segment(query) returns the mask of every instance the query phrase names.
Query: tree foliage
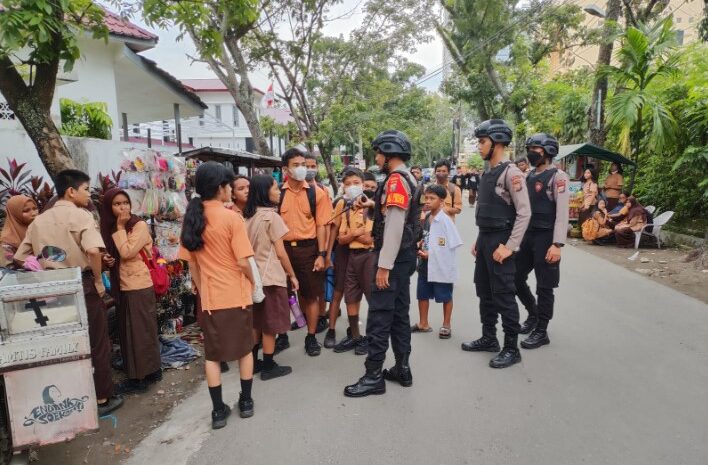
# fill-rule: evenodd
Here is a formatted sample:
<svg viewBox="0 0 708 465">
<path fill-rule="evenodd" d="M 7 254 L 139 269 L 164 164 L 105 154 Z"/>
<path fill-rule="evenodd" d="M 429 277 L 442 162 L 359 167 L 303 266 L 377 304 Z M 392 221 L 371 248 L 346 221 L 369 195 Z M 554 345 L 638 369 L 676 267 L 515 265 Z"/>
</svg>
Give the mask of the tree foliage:
<svg viewBox="0 0 708 465">
<path fill-rule="evenodd" d="M 107 140 L 111 140 L 111 130 L 113 123 L 111 118 L 107 110 L 107 104 L 104 102 L 95 102 L 81 103 L 68 99 L 60 99 L 60 108 L 62 124 L 62 133 L 69 136 L 82 137 L 89 137 Z"/>
</svg>

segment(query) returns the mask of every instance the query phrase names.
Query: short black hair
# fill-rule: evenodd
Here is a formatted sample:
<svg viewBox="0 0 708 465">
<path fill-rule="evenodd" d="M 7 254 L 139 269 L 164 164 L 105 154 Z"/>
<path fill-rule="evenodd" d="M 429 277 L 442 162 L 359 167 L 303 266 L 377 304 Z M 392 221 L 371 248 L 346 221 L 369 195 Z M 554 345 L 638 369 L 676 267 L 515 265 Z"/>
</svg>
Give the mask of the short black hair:
<svg viewBox="0 0 708 465">
<path fill-rule="evenodd" d="M 63 198 L 70 187 L 71 188 L 77 189 L 85 183 L 90 183 L 90 176 L 80 170 L 68 169 L 58 173 L 55 180 L 55 186 L 58 197 Z"/>
<path fill-rule="evenodd" d="M 426 195 L 428 193 L 433 194 L 437 196 L 441 199 L 443 200 L 447 198 L 448 192 L 446 188 L 438 184 L 432 184 L 428 186 L 427 186 L 425 190 Z"/>
<path fill-rule="evenodd" d="M 309 159 L 317 161 L 317 157 L 313 154 L 308 152 L 306 152 L 304 156 L 306 160 Z"/>
<path fill-rule="evenodd" d="M 528 164 L 529 164 L 527 157 L 523 156 L 524 157 L 520 157 L 515 160 L 515 164 L 522 163 L 522 162 Z"/>
<path fill-rule="evenodd" d="M 417 169 L 422 171 L 422 167 L 419 165 L 414 165 L 409 169 L 412 170 Z"/>
<path fill-rule="evenodd" d="M 434 168 L 436 172 L 438 168 L 443 166 L 447 167 L 448 171 L 452 170 L 451 169 L 451 164 L 446 160 L 441 160 L 436 163 Z"/>
<path fill-rule="evenodd" d="M 289 160 L 296 157 L 300 156 L 305 157 L 307 156 L 307 153 L 298 148 L 294 147 L 289 149 L 283 154 L 282 159 L 283 164 L 286 166 L 289 164 Z"/>
<path fill-rule="evenodd" d="M 377 182 L 376 177 L 374 174 L 369 171 L 365 171 L 363 174 L 363 180 L 366 181 L 372 181 Z"/>
<path fill-rule="evenodd" d="M 353 167 L 349 167 L 344 170 L 342 174 L 342 183 L 346 179 L 353 176 L 359 177 L 362 181 L 364 180 L 364 176 L 361 170 L 357 168 Z"/>
</svg>

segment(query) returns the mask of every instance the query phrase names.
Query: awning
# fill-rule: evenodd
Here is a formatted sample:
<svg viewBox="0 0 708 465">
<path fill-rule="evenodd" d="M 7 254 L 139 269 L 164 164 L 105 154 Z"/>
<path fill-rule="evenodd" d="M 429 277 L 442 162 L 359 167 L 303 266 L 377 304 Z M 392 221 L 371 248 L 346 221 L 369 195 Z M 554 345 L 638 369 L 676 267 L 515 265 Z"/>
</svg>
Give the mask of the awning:
<svg viewBox="0 0 708 465">
<path fill-rule="evenodd" d="M 555 158 L 556 162 L 571 155 L 592 157 L 593 158 L 618 163 L 624 165 L 637 166 L 634 162 L 615 152 L 610 151 L 590 143 L 586 143 L 582 144 L 564 145 L 559 147 L 559 153 Z"/>
<path fill-rule="evenodd" d="M 222 163 L 229 162 L 235 167 L 241 166 L 246 167 L 268 167 L 272 168 L 282 166 L 282 160 L 277 157 L 265 156 L 244 151 L 232 149 L 216 147 L 201 147 L 190 150 L 181 152 L 183 157 L 205 161 L 216 161 Z"/>
</svg>

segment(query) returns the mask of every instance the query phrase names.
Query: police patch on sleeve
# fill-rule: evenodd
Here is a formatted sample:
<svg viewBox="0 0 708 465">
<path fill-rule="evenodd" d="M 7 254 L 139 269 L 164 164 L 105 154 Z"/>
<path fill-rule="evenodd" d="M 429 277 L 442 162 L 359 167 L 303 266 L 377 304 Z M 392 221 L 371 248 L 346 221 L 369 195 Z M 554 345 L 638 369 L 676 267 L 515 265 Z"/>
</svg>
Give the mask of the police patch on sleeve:
<svg viewBox="0 0 708 465">
<path fill-rule="evenodd" d="M 560 193 L 564 193 L 566 189 L 566 182 L 563 178 L 563 180 L 556 180 L 556 185 L 557 191 L 560 195 Z"/>
<path fill-rule="evenodd" d="M 389 179 L 386 189 L 387 194 L 386 197 L 386 207 L 395 206 L 404 209 L 408 208 L 410 194 L 407 190 L 403 180 L 399 174 L 394 174 Z"/>
<path fill-rule="evenodd" d="M 513 189 L 517 192 L 521 191 L 522 189 L 523 178 L 522 175 L 514 175 L 512 178 L 512 183 Z"/>
</svg>

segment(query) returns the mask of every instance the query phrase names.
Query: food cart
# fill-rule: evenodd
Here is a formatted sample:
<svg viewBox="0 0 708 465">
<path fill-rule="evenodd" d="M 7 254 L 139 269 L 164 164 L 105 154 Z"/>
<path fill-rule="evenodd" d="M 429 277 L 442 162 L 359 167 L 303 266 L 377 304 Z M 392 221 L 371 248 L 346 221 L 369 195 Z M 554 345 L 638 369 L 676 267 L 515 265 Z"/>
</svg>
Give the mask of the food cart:
<svg viewBox="0 0 708 465">
<path fill-rule="evenodd" d="M 80 270 L 73 268 L 29 273 L 6 274 L 0 278 L 0 403 L 0 465 L 8 464 L 13 452 L 73 439 L 78 433 L 98 430 L 97 406 L 93 380 L 87 317 Z"/>
<path fill-rule="evenodd" d="M 563 145 L 559 147 L 559 153 L 554 159 L 554 163 L 566 172 L 570 179 L 569 187 L 570 197 L 570 221 L 577 221 L 580 208 L 582 205 L 582 173 L 590 166 L 598 167 L 594 160 L 599 160 L 617 163 L 621 165 L 628 165 L 636 168 L 636 163 L 628 159 L 620 154 L 595 145 L 590 143 L 583 144 Z"/>
</svg>

